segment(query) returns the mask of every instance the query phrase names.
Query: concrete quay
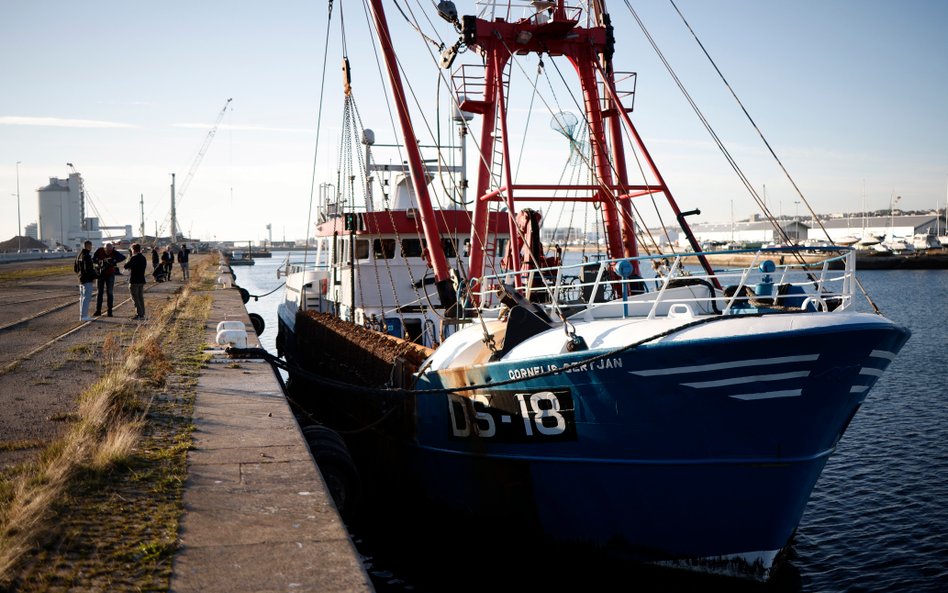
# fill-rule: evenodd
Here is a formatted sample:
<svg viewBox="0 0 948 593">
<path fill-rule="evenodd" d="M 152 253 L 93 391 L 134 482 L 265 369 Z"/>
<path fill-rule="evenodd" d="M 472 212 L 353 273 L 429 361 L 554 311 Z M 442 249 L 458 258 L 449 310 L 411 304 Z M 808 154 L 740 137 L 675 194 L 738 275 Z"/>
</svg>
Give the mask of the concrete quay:
<svg viewBox="0 0 948 593">
<path fill-rule="evenodd" d="M 0 567 L 0 591 L 112 591 L 157 590 L 215 592 L 317 591 L 372 592 L 372 586 L 270 366 L 260 361 L 232 361 L 217 346 L 206 349 L 213 362 L 200 366 L 191 362 L 188 386 L 154 385 L 145 396 L 158 400 L 194 396 L 187 415 L 160 421 L 192 431 L 186 473 L 153 473 L 185 480 L 181 495 L 182 515 L 175 518 L 178 501 L 161 498 L 176 488 L 151 489 L 156 485 L 133 477 L 124 461 L 94 478 L 98 492 L 40 512 L 50 527 L 21 545 L 3 537 L 19 530 L 0 531 L 0 560 L 11 557 L 15 563 Z M 150 331 L 168 306 L 177 307 L 182 284 L 178 269 L 173 281 L 146 285 L 146 321 L 134 320 L 126 274 L 116 279 L 114 313 L 80 322 L 76 278 L 69 260 L 35 259 L 0 263 L 0 473 L 0 487 L 18 484 L 19 476 L 44 467 L 40 460 L 47 448 L 68 437 L 79 421 L 82 394 L 110 369 L 120 368 L 133 341 Z M 188 354 L 194 360 L 194 348 L 216 344 L 216 327 L 222 320 L 240 320 L 254 346 L 259 344 L 238 290 L 203 286 L 195 294 L 211 296 L 212 307 L 200 338 L 189 336 Z M 152 557 L 129 556 L 127 549 L 163 550 L 157 564 Z M 139 463 L 176 463 L 156 455 L 134 454 Z M 66 489 L 43 495 L 52 502 L 68 500 Z M 194 255 L 192 273 L 209 255 Z M 12 508 L 6 498 L 0 501 L 0 513 Z M 183 403 L 166 413 L 173 415 L 185 407 Z"/>
<path fill-rule="evenodd" d="M 211 350 L 214 359 L 200 373 L 194 407 L 192 448 L 188 454 L 188 477 L 183 498 L 184 513 L 179 529 L 181 548 L 174 557 L 170 592 L 224 593 L 286 591 L 355 592 L 373 591 L 373 587 L 313 459 L 272 367 L 263 361 L 231 360 L 220 350 Z M 248 333 L 248 347 L 260 347 L 238 289 L 219 288 L 213 292 L 213 306 L 206 326 L 207 344 L 216 344 L 218 322 L 228 320 L 242 320 Z"/>
</svg>

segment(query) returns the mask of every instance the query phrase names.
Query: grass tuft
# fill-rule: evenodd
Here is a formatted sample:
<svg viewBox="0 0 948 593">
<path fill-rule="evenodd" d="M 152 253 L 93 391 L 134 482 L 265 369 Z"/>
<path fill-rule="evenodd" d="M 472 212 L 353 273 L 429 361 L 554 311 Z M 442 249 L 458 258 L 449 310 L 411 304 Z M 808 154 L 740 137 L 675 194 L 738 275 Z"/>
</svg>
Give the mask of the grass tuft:
<svg viewBox="0 0 948 593">
<path fill-rule="evenodd" d="M 112 579 L 126 583 L 124 590 L 166 590 L 176 538 L 193 424 L 190 417 L 206 321 L 212 297 L 182 290 L 123 349 L 121 336 L 109 336 L 102 342 L 100 354 L 106 365 L 105 373 L 82 394 L 65 436 L 46 446 L 35 461 L 0 474 L 0 590 L 13 584 L 24 590 L 91 590 Z M 93 348 L 76 347 L 70 353 L 91 357 L 98 356 Z M 208 275 L 209 265 L 196 266 L 191 275 Z"/>
</svg>

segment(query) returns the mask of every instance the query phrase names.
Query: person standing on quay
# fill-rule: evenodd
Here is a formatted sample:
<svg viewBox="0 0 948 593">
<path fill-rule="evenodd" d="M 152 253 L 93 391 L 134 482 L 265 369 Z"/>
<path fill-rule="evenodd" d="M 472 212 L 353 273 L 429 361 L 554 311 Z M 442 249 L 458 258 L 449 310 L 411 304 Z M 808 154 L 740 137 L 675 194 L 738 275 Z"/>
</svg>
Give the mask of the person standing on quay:
<svg viewBox="0 0 948 593">
<path fill-rule="evenodd" d="M 174 261 L 174 258 L 172 250 L 172 246 L 169 245 L 161 254 L 161 259 L 164 270 L 166 274 L 166 278 L 169 282 L 172 277 L 172 269 Z"/>
<path fill-rule="evenodd" d="M 90 321 L 89 310 L 92 298 L 93 289 L 96 278 L 94 265 L 91 254 L 92 242 L 87 240 L 84 243 L 83 249 L 78 254 L 74 264 L 74 270 L 78 275 L 80 295 L 80 321 Z"/>
<path fill-rule="evenodd" d="M 147 261 L 145 257 L 141 252 L 142 248 L 140 244 L 136 243 L 131 246 L 132 252 L 132 256 L 123 268 L 130 270 L 129 287 L 129 291 L 136 308 L 136 314 L 132 319 L 139 320 L 145 320 L 144 289 L 146 281 L 145 274 L 147 266 Z"/>
<path fill-rule="evenodd" d="M 125 260 L 125 256 L 115 249 L 112 243 L 108 243 L 103 247 L 98 248 L 93 256 L 93 260 L 99 270 L 97 285 L 96 309 L 92 316 L 98 316 L 102 314 L 103 294 L 105 291 L 107 298 L 107 316 L 113 317 L 114 289 L 115 276 L 117 272 L 116 264 Z"/>
<path fill-rule="evenodd" d="M 180 264 L 184 282 L 189 281 L 189 255 L 190 251 L 188 248 L 187 244 L 183 244 L 177 255 L 178 264 Z"/>
<path fill-rule="evenodd" d="M 157 244 L 151 248 L 151 257 L 152 261 L 153 271 L 157 270 L 160 264 L 160 260 L 159 253 L 157 248 Z"/>
</svg>

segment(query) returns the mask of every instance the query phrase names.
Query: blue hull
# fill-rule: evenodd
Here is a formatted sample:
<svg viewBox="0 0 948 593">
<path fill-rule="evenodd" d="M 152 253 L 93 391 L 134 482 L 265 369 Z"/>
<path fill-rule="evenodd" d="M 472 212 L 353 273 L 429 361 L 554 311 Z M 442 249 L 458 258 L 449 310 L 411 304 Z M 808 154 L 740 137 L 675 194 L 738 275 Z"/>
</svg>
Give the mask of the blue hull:
<svg viewBox="0 0 948 593">
<path fill-rule="evenodd" d="M 391 392 L 338 394 L 318 388 L 307 391 L 316 419 L 340 431 L 368 472 L 381 475 L 375 487 L 384 499 L 403 493 L 436 521 L 449 522 L 445 510 L 477 520 L 477 532 L 542 538 L 546 542 L 592 546 L 634 560 L 665 562 L 694 569 L 766 579 L 778 554 L 787 546 L 825 464 L 868 393 L 909 337 L 909 331 L 890 323 L 852 322 L 789 332 L 648 343 L 631 350 L 574 352 L 538 359 L 429 371 L 422 375 L 409 399 Z M 281 323 L 282 344 L 291 359 L 296 337 Z"/>
<path fill-rule="evenodd" d="M 814 330 L 778 336 L 746 337 L 646 345 L 561 374 L 548 372 L 591 357 L 589 352 L 573 353 L 532 365 L 501 363 L 425 375 L 418 389 L 513 382 L 463 393 L 481 400 L 480 404 L 459 395 L 422 394 L 416 398 L 416 475 L 428 495 L 456 509 L 489 516 L 529 513 L 521 518 L 555 541 L 584 543 L 620 549 L 640 559 L 712 562 L 740 557 L 769 559 L 790 540 L 824 465 L 869 390 L 905 342 L 909 333 L 899 327 L 874 325 L 831 331 Z"/>
</svg>

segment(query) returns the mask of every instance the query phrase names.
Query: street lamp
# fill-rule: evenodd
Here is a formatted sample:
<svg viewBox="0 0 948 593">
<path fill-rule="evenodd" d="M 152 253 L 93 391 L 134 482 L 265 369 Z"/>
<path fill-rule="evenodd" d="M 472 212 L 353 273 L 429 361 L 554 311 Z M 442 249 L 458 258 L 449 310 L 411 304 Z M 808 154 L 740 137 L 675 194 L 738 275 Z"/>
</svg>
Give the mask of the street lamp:
<svg viewBox="0 0 948 593">
<path fill-rule="evenodd" d="M 800 201 L 794 201 L 795 206 L 795 210 L 794 221 L 796 223 L 794 228 L 794 237 L 796 242 L 799 243 L 799 226 L 797 226 L 799 223 L 798 210 Z"/>
<path fill-rule="evenodd" d="M 20 199 L 19 176 L 19 166 L 21 163 L 19 160 L 16 164 L 16 171 L 17 189 L 16 193 L 17 201 L 18 223 L 17 229 L 18 247 L 18 253 L 22 252 L 21 239 L 22 232 L 20 212 Z"/>
</svg>

